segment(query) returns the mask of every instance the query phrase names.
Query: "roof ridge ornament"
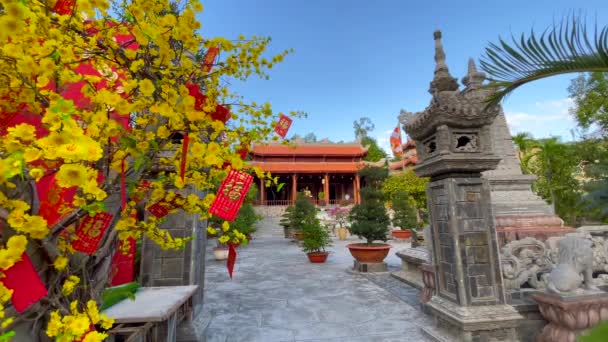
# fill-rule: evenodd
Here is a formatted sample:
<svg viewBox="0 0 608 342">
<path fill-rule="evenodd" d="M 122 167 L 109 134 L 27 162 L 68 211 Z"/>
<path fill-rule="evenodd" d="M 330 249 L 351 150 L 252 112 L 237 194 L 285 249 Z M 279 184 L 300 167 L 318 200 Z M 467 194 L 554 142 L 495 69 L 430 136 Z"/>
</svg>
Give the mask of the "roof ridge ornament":
<svg viewBox="0 0 608 342">
<path fill-rule="evenodd" d="M 475 62 L 473 58 L 470 58 L 468 64 L 468 71 L 467 76 L 463 77 L 462 82 L 467 88 L 472 90 L 477 89 L 481 86 L 486 77 L 485 78 L 485 73 L 481 72 L 477 70 Z"/>
<path fill-rule="evenodd" d="M 430 85 L 429 91 L 434 97 L 438 92 L 447 91 L 454 91 L 458 90 L 458 86 L 457 79 L 451 76 L 446 61 L 446 57 L 442 43 L 442 34 L 440 30 L 436 30 L 434 33 L 435 47 L 435 55 L 434 57 L 436 65 L 435 64 L 434 78 Z"/>
</svg>

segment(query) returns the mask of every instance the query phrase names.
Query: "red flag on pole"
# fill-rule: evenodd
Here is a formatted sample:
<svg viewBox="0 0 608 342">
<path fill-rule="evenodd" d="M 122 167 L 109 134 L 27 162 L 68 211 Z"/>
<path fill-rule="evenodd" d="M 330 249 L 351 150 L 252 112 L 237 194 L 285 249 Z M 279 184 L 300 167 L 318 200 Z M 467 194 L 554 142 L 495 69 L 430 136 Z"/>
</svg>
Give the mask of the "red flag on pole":
<svg viewBox="0 0 608 342">
<path fill-rule="evenodd" d="M 236 261 L 237 255 L 234 245 L 231 242 L 229 245 L 229 251 L 227 261 L 227 267 L 230 278 L 232 279 L 232 277 L 234 266 Z"/>
<path fill-rule="evenodd" d="M 275 127 L 275 132 L 280 136 L 284 138 L 285 138 L 293 120 L 283 114 L 280 114 L 280 118 L 278 122 Z"/>
<path fill-rule="evenodd" d="M 391 135 L 390 140 L 391 148 L 395 156 L 400 157 L 401 157 L 402 153 L 403 153 L 402 146 L 402 142 L 399 124 L 393 131 Z"/>
<path fill-rule="evenodd" d="M 13 290 L 11 301 L 17 312 L 22 312 L 42 298 L 47 295 L 47 290 L 41 280 L 28 255 L 24 252 L 21 257 L 21 260 L 17 262 L 10 268 L 3 271 L 4 277 L 0 280 L 6 288 Z"/>
</svg>

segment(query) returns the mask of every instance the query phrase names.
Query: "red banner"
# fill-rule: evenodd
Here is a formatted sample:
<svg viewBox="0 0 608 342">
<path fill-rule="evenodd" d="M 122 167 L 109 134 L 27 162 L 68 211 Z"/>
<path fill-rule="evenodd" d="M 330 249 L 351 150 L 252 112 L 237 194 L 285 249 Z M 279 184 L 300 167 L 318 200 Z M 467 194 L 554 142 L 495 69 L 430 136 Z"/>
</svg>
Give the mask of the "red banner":
<svg viewBox="0 0 608 342">
<path fill-rule="evenodd" d="M 229 251 L 227 261 L 227 267 L 230 278 L 232 279 L 233 271 L 237 256 L 236 251 L 234 245 L 230 243 L 229 246 Z"/>
<path fill-rule="evenodd" d="M 226 178 L 222 183 L 214 201 L 210 208 L 210 213 L 229 221 L 234 220 L 243 202 L 253 180 L 252 176 L 241 171 L 231 170 Z"/>
<path fill-rule="evenodd" d="M 217 56 L 219 52 L 219 48 L 215 47 L 210 47 L 212 48 L 209 48 L 205 56 L 203 61 L 203 65 L 202 69 L 204 72 L 208 72 L 212 69 L 215 59 Z"/>
<path fill-rule="evenodd" d="M 147 209 L 149 212 L 158 218 L 161 218 L 167 215 L 171 211 L 181 206 L 175 202 L 182 196 L 177 195 L 172 201 L 160 200 L 149 207 Z"/>
<path fill-rule="evenodd" d="M 67 15 L 72 14 L 73 9 L 75 2 L 74 0 L 58 0 L 52 9 L 52 11 L 58 14 L 63 15 Z"/>
<path fill-rule="evenodd" d="M 278 122 L 275 127 L 275 132 L 280 136 L 284 138 L 285 138 L 293 120 L 283 114 L 280 114 L 280 118 Z"/>
<path fill-rule="evenodd" d="M 92 217 L 88 215 L 86 216 L 76 230 L 76 235 L 77 239 L 72 241 L 71 245 L 77 251 L 91 255 L 97 250 L 100 241 L 104 235 L 106 230 L 112 222 L 113 215 L 108 213 L 98 213 Z"/>
<path fill-rule="evenodd" d="M 13 290 L 11 301 L 17 312 L 22 312 L 35 303 L 47 295 L 47 290 L 41 280 L 28 255 L 23 253 L 20 260 L 7 270 L 3 271 L 4 277 L 0 280 L 6 288 Z"/>
<path fill-rule="evenodd" d="M 119 241 L 118 247 L 113 256 L 111 270 L 111 286 L 117 286 L 134 281 L 134 275 L 135 253 L 136 243 L 133 238 L 128 238 L 127 243 L 129 246 L 129 251 L 126 255 L 122 252 L 123 244 L 122 240 Z"/>
</svg>

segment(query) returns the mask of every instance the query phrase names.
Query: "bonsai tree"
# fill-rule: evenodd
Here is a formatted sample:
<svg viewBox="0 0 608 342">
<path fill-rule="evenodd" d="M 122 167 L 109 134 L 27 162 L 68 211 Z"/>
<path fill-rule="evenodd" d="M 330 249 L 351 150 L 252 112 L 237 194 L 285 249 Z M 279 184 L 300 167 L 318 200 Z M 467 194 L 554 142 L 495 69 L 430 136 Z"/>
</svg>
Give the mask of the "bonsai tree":
<svg viewBox="0 0 608 342">
<path fill-rule="evenodd" d="M 367 245 L 372 245 L 375 240 L 386 242 L 390 220 L 384 205 L 384 197 L 380 189 L 383 181 L 388 175 L 388 169 L 367 167 L 359 171 L 359 175 L 363 177 L 366 184 L 360 191 L 362 203 L 354 206 L 351 211 L 349 217 L 351 224 L 350 230 L 352 234 L 357 235 L 360 239 L 365 239 Z"/>
<path fill-rule="evenodd" d="M 263 218 L 260 215 L 256 214 L 253 205 L 254 200 L 256 199 L 258 190 L 256 184 L 252 184 L 246 196 L 242 206 L 233 222 L 230 225 L 231 228 L 237 230 L 244 235 L 249 236 L 256 231 L 254 224 Z"/>
<path fill-rule="evenodd" d="M 291 224 L 291 216 L 293 213 L 294 207 L 295 206 L 291 205 L 286 208 L 284 213 L 281 216 L 279 223 L 284 229 L 290 228 Z"/>
<path fill-rule="evenodd" d="M 417 240 L 417 230 L 419 227 L 419 223 L 416 210 L 408 195 L 405 193 L 397 193 L 392 202 L 392 206 L 394 211 L 393 224 L 403 230 L 410 230 L 412 233 L 412 246 L 415 247 L 418 245 Z"/>
<path fill-rule="evenodd" d="M 302 244 L 302 250 L 306 253 L 325 253 L 325 248 L 331 245 L 331 239 L 327 229 L 320 224 L 319 220 L 315 218 L 312 222 L 308 222 L 302 225 L 302 230 L 304 237 Z"/>
<path fill-rule="evenodd" d="M 310 201 L 309 198 L 302 193 L 298 193 L 295 204 L 290 216 L 290 227 L 297 230 L 301 230 L 305 224 L 312 224 L 316 218 L 317 209 L 315 207 Z"/>
</svg>

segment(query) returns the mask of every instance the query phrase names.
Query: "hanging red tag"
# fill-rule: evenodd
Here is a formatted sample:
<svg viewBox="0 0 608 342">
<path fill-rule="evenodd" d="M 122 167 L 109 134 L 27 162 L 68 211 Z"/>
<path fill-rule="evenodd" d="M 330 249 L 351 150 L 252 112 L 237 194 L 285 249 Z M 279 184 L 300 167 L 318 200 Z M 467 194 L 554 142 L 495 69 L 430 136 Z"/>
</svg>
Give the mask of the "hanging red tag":
<svg viewBox="0 0 608 342">
<path fill-rule="evenodd" d="M 38 214 L 46 220 L 49 227 L 51 227 L 61 219 L 70 210 L 67 210 L 72 202 L 77 189 L 76 187 L 68 188 L 63 188 L 58 185 L 54 174 L 43 176 L 40 180 L 36 182 L 36 187 L 40 200 L 40 208 Z"/>
<path fill-rule="evenodd" d="M 225 123 L 229 120 L 230 116 L 230 110 L 226 107 L 218 104 L 216 107 L 215 111 L 211 115 L 212 119 Z"/>
<path fill-rule="evenodd" d="M 205 56 L 203 61 L 203 65 L 202 69 L 204 72 L 208 72 L 212 69 L 214 61 L 217 56 L 219 52 L 219 48 L 217 47 L 210 47 L 207 52 Z"/>
<path fill-rule="evenodd" d="M 284 138 L 285 138 L 293 120 L 283 114 L 280 114 L 280 118 L 278 122 L 275 127 L 275 132 L 280 136 Z"/>
<path fill-rule="evenodd" d="M 129 251 L 126 255 L 122 251 L 122 247 L 124 243 L 121 239 L 119 242 L 118 247 L 113 256 L 112 262 L 110 280 L 111 278 L 111 286 L 117 286 L 134 281 L 134 261 L 136 244 L 135 239 L 129 237 L 126 242 L 129 246 Z"/>
<path fill-rule="evenodd" d="M 149 207 L 147 209 L 149 212 L 158 218 L 161 218 L 167 215 L 171 211 L 177 208 L 182 207 L 177 203 L 177 200 L 182 197 L 180 195 L 176 195 L 176 197 L 170 202 L 163 199 L 160 200 Z"/>
<path fill-rule="evenodd" d="M 182 156 L 180 168 L 180 177 L 182 178 L 182 182 L 184 180 L 187 158 L 188 149 L 189 141 L 189 137 L 188 132 L 186 132 L 183 138 L 182 147 Z"/>
<path fill-rule="evenodd" d="M 11 301 L 17 312 L 22 312 L 42 298 L 47 295 L 47 290 L 41 280 L 28 255 L 23 253 L 20 260 L 7 270 L 3 271 L 4 277 L 0 279 L 6 288 L 13 290 Z"/>
<path fill-rule="evenodd" d="M 123 158 L 121 165 L 121 210 L 125 210 L 126 208 L 127 201 L 126 200 L 126 189 L 125 170 L 125 161 Z"/>
<path fill-rule="evenodd" d="M 77 251 L 91 255 L 97 250 L 99 243 L 108 227 L 111 223 L 114 215 L 107 213 L 98 213 L 92 217 L 88 215 L 86 216 L 76 230 L 76 235 L 77 239 L 72 241 L 71 245 Z"/>
<path fill-rule="evenodd" d="M 135 186 L 133 193 L 131 197 L 135 202 L 139 202 L 143 200 L 146 194 L 147 194 L 151 187 L 151 183 L 146 180 L 143 180 L 139 185 Z"/>
<path fill-rule="evenodd" d="M 232 279 L 233 271 L 237 256 L 236 250 L 233 244 L 229 244 L 229 251 L 227 261 L 227 267 L 230 278 Z"/>
<path fill-rule="evenodd" d="M 210 213 L 226 220 L 231 221 L 235 218 L 240 208 L 253 180 L 252 176 L 241 171 L 231 170 L 226 179 L 222 182 L 215 199 L 210 208 Z"/>
</svg>

